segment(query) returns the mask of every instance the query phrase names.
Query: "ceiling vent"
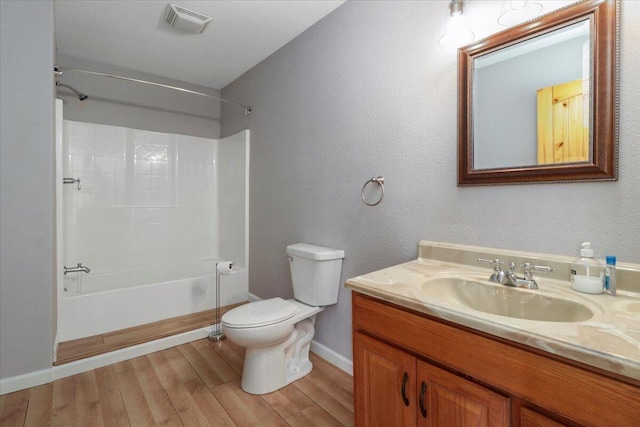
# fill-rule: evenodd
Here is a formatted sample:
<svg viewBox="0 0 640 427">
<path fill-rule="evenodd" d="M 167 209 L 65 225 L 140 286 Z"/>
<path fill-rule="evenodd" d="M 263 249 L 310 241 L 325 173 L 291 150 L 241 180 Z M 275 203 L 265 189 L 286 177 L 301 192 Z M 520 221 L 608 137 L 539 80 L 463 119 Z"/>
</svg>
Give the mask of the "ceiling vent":
<svg viewBox="0 0 640 427">
<path fill-rule="evenodd" d="M 167 23 L 172 27 L 180 31 L 192 34 L 198 34 L 203 32 L 209 22 L 212 18 L 208 16 L 195 12 L 173 4 L 168 4 L 165 22 Z"/>
</svg>

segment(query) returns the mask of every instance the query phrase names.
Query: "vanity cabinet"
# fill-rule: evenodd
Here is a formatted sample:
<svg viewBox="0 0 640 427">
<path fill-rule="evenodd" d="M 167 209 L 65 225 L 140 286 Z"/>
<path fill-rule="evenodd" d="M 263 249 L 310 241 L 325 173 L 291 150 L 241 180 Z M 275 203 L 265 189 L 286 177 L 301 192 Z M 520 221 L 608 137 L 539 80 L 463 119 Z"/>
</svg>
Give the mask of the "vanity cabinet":
<svg viewBox="0 0 640 427">
<path fill-rule="evenodd" d="M 362 384 L 361 393 L 356 394 L 356 407 L 359 411 L 356 417 L 356 425 L 369 427 L 374 426 L 450 427 L 456 425 L 469 425 L 478 426 L 487 425 L 499 427 L 508 425 L 508 398 L 423 361 L 412 355 L 361 333 L 356 332 L 354 338 L 356 377 Z"/>
<path fill-rule="evenodd" d="M 620 427 L 640 425 L 640 387 L 635 380 L 617 377 L 541 351 L 467 328 L 418 312 L 354 292 L 353 297 L 353 320 L 355 425 L 360 426 L 507 426 L 522 427 L 595 426 Z"/>
</svg>

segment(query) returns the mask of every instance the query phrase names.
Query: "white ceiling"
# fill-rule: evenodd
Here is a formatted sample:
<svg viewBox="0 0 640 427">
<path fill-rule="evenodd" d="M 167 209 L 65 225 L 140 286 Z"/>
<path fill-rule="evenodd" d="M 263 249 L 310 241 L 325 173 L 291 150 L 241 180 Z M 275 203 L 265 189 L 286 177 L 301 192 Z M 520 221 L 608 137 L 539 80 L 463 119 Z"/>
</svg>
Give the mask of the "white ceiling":
<svg viewBox="0 0 640 427">
<path fill-rule="evenodd" d="M 342 4 L 345 0 L 203 0 L 196 1 L 167 0 L 55 0 L 55 32 L 57 53 L 150 73 L 217 89 L 222 88 L 293 39 L 326 15 Z M 168 2 L 214 18 L 203 33 L 195 35 L 182 33 L 169 27 L 163 20 Z"/>
</svg>

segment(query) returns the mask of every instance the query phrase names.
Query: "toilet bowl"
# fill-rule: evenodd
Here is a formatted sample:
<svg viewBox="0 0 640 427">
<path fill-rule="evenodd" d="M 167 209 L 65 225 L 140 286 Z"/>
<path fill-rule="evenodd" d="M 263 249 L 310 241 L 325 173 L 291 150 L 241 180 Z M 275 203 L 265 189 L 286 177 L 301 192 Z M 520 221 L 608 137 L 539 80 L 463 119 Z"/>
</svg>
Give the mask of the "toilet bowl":
<svg viewBox="0 0 640 427">
<path fill-rule="evenodd" d="M 284 300 L 280 298 L 274 298 L 244 305 L 237 308 L 235 313 L 228 312 L 223 317 L 223 330 L 229 341 L 246 348 L 241 385 L 242 389 L 251 394 L 263 394 L 272 392 L 308 374 L 312 369 L 312 365 L 308 358 L 310 343 L 315 331 L 314 327 L 315 315 L 324 309 L 320 307 L 313 307 L 294 300 Z M 274 317 L 252 315 L 256 308 L 261 310 L 266 308 L 274 310 Z M 280 317 L 279 321 L 273 320 Z"/>
<path fill-rule="evenodd" d="M 326 306 L 337 303 L 340 280 L 341 266 L 344 251 L 307 244 L 295 244 L 287 247 L 294 291 L 294 299 L 285 300 L 277 297 L 246 304 L 231 310 L 223 315 L 221 321 L 224 333 L 229 340 L 235 344 L 246 348 L 241 386 L 244 391 L 253 394 L 265 394 L 279 389 L 311 372 L 312 364 L 309 359 L 309 348 L 315 332 L 315 318 Z"/>
</svg>

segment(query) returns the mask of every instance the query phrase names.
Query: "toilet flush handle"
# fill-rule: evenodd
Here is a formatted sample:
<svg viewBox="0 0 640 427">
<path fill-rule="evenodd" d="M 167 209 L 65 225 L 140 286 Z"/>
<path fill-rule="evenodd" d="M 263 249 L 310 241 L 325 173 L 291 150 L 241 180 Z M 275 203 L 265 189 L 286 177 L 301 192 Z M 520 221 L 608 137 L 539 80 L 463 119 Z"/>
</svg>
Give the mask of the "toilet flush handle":
<svg viewBox="0 0 640 427">
<path fill-rule="evenodd" d="M 294 262 L 293 261 L 293 257 L 289 255 L 287 255 L 287 257 L 290 263 Z"/>
</svg>

